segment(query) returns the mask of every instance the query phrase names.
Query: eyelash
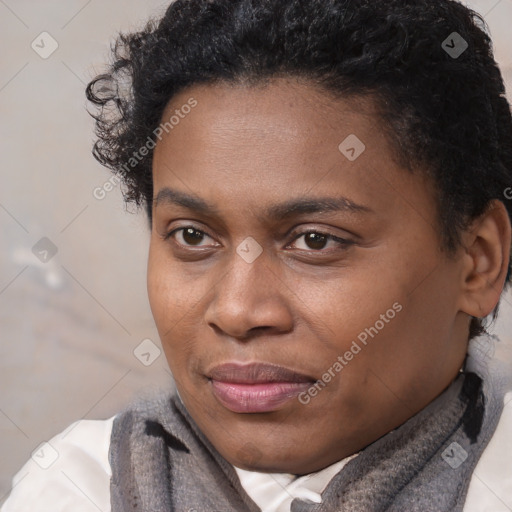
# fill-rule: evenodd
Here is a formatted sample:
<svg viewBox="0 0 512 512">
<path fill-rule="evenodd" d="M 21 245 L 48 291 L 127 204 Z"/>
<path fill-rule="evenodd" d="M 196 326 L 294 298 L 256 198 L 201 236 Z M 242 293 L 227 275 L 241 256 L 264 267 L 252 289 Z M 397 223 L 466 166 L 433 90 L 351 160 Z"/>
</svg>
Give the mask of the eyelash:
<svg viewBox="0 0 512 512">
<path fill-rule="evenodd" d="M 338 243 L 341 249 L 345 249 L 349 246 L 354 244 L 354 242 L 321 231 L 316 229 L 310 229 L 305 231 L 291 233 L 294 237 L 292 241 L 294 242 L 300 238 L 309 234 L 316 234 L 325 237 L 327 241 L 332 240 Z M 191 229 L 200 234 L 213 238 L 205 231 L 190 225 L 177 228 L 164 235 L 164 240 L 166 241 L 170 239 L 175 233 L 189 229 Z M 308 252 L 322 253 L 323 252 L 331 252 L 327 249 L 309 249 Z M 179 246 L 188 248 L 193 246 L 184 246 L 178 243 Z M 201 247 L 200 245 L 195 247 Z"/>
</svg>

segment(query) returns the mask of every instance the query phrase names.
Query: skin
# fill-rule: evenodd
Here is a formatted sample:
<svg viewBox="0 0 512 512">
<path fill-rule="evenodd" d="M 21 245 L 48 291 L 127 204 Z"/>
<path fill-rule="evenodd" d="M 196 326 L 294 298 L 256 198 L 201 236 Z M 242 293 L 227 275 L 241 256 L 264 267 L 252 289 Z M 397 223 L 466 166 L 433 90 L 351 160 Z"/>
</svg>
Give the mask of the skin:
<svg viewBox="0 0 512 512">
<path fill-rule="evenodd" d="M 461 248 L 452 256 L 441 250 L 433 187 L 420 172 L 409 172 L 394 162 L 392 149 L 369 100 L 333 99 L 307 82 L 277 77 L 266 86 L 217 84 L 193 86 L 172 98 L 161 119 L 166 119 L 192 96 L 199 104 L 156 145 L 153 163 L 154 196 L 167 187 L 211 202 L 217 211 L 206 213 L 161 200 L 155 202 L 148 265 L 148 290 L 151 308 L 178 391 L 194 420 L 223 457 L 236 466 L 248 470 L 302 474 L 317 471 L 358 451 L 410 418 L 442 393 L 457 375 L 466 354 L 470 315 L 485 317 L 497 304 L 504 282 L 510 247 L 510 221 L 500 201 L 465 231 Z M 235 413 L 222 406 L 212 393 L 207 373 L 213 366 L 229 361 L 274 363 L 319 379 L 351 346 L 361 332 L 375 324 L 396 302 L 403 308 L 306 406 L 294 398 L 270 413 Z M 295 198 L 342 197 L 369 210 L 305 213 L 272 219 L 264 215 L 267 207 Z M 365 143 L 366 149 L 353 163 L 340 153 L 339 144 L 352 133 Z M 264 250 L 254 262 L 248 264 L 235 250 L 250 235 Z M 343 245 L 330 238 L 300 236 L 309 229 L 350 241 Z M 192 226 L 200 233 L 179 231 L 166 238 L 171 231 Z"/>
</svg>

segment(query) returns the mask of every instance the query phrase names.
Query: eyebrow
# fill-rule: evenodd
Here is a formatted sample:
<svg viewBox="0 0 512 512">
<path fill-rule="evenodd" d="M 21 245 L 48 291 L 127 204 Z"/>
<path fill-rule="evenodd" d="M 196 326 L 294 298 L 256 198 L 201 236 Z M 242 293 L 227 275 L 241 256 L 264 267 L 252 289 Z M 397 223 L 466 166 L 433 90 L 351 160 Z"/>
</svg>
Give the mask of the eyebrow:
<svg viewBox="0 0 512 512">
<path fill-rule="evenodd" d="M 282 203 L 271 205 L 264 210 L 263 216 L 271 220 L 279 220 L 303 214 L 338 212 L 363 213 L 375 213 L 372 209 L 364 205 L 358 204 L 345 197 L 335 196 L 337 197 L 303 198 L 298 198 L 289 200 Z M 219 216 L 220 212 L 215 206 L 196 196 L 166 187 L 159 191 L 153 202 L 155 209 L 159 204 L 172 205 L 177 205 L 197 212 L 206 215 L 215 215 Z"/>
</svg>

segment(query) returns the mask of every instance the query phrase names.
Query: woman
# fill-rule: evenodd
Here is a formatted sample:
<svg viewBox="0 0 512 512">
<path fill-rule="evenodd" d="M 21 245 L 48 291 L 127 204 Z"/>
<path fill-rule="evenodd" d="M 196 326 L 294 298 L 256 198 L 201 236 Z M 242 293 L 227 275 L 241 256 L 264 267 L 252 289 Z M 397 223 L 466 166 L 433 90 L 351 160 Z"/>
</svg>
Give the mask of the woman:
<svg viewBox="0 0 512 512">
<path fill-rule="evenodd" d="M 512 117 L 490 43 L 477 15 L 456 1 L 240 0 L 176 0 L 163 17 L 140 32 L 119 37 L 110 69 L 88 84 L 87 98 L 98 107 L 95 157 L 124 180 L 126 200 L 145 206 L 151 230 L 148 282 L 150 304 L 177 390 L 173 394 L 137 403 L 106 421 L 80 421 L 48 443 L 60 456 L 42 473 L 31 460 L 15 479 L 14 491 L 2 510 L 223 511 L 509 511 L 512 506 L 511 444 L 506 435 L 512 427 L 509 357 L 501 342 L 486 333 L 484 319 L 494 313 L 510 276 L 511 206 L 503 195 L 512 178 Z"/>
</svg>

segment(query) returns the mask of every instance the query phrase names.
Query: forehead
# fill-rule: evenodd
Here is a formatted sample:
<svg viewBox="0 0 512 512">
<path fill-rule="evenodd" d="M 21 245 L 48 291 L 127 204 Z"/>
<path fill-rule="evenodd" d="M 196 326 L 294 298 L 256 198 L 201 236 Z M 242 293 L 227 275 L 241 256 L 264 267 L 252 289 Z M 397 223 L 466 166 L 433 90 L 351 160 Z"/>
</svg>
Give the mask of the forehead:
<svg viewBox="0 0 512 512">
<path fill-rule="evenodd" d="M 194 134 L 212 142 L 225 136 L 247 138 L 248 146 L 261 149 L 258 143 L 269 143 L 268 135 L 271 133 L 275 143 L 288 142 L 289 146 L 295 142 L 294 150 L 303 153 L 313 151 L 329 132 L 336 140 L 348 129 L 354 131 L 371 131 L 379 120 L 376 111 L 376 105 L 371 97 L 335 98 L 333 94 L 299 78 L 274 78 L 260 84 L 236 84 L 223 82 L 212 84 L 204 84 L 192 86 L 171 99 L 162 116 L 162 124 L 174 117 L 194 98 L 197 103 L 193 110 L 181 118 L 178 125 L 172 127 L 172 132 L 176 141 L 191 135 L 182 133 L 189 127 L 194 130 Z M 306 137 L 310 140 L 311 144 L 303 144 Z M 382 131 L 376 129 L 376 136 Z"/>
<path fill-rule="evenodd" d="M 400 199 L 398 191 L 426 194 L 423 180 L 398 166 L 374 104 L 367 98 L 336 98 L 308 83 L 281 78 L 272 80 L 268 84 L 254 86 L 223 84 L 193 86 L 174 97 L 164 111 L 162 123 L 174 116 L 180 121 L 164 133 L 155 150 L 153 164 L 155 199 L 164 187 L 201 196 L 212 208 L 228 204 L 236 197 L 252 207 L 271 212 L 268 206 L 293 198 L 340 196 L 354 204 L 385 208 Z M 193 109 L 180 109 L 192 100 L 197 103 Z M 159 204 L 165 195 L 160 193 Z"/>
</svg>

